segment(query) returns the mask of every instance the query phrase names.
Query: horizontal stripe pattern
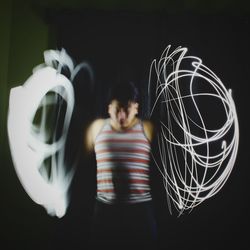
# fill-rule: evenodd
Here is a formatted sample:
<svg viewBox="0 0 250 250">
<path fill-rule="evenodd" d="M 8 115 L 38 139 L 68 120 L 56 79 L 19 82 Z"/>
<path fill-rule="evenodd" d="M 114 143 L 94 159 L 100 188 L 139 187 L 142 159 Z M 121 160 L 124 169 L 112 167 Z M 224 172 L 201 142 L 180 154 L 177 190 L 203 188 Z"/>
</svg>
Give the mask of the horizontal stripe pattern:
<svg viewBox="0 0 250 250">
<path fill-rule="evenodd" d="M 149 176 L 150 150 L 150 144 L 144 133 L 142 125 L 140 122 L 130 129 L 123 132 L 118 132 L 113 130 L 108 119 L 103 128 L 96 138 L 95 145 L 95 149 L 97 165 L 97 199 L 98 199 L 106 203 L 114 203 L 118 202 L 135 203 L 151 200 Z"/>
</svg>

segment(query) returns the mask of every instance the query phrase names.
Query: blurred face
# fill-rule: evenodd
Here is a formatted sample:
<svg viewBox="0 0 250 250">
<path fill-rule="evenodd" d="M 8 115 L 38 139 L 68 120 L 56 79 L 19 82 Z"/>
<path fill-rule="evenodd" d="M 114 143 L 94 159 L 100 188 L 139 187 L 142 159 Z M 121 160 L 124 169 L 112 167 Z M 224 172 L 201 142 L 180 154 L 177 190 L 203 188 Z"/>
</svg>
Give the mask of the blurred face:
<svg viewBox="0 0 250 250">
<path fill-rule="evenodd" d="M 122 105 L 119 101 L 115 100 L 114 100 L 109 104 L 108 111 L 108 112 L 110 116 L 112 124 L 115 128 L 122 130 L 123 129 L 129 128 L 133 123 L 138 113 L 138 106 L 139 106 L 137 102 L 132 102 L 130 101 L 126 104 L 128 105 Z"/>
</svg>

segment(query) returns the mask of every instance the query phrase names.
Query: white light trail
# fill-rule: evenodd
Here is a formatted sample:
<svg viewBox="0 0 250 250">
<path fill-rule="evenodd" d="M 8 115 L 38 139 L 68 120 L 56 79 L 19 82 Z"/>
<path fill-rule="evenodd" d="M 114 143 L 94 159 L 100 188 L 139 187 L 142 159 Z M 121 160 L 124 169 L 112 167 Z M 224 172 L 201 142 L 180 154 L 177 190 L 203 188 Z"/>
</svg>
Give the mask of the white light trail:
<svg viewBox="0 0 250 250">
<path fill-rule="evenodd" d="M 150 115 L 152 119 L 157 114 L 159 120 L 158 143 L 158 148 L 153 154 L 154 160 L 163 177 L 165 187 L 168 199 L 170 213 L 172 213 L 172 203 L 180 215 L 186 210 L 191 211 L 193 208 L 214 195 L 221 189 L 227 180 L 233 168 L 236 159 L 239 142 L 239 128 L 237 115 L 234 101 L 231 94 L 231 90 L 227 90 L 222 82 L 216 75 L 216 74 L 203 64 L 200 58 L 192 56 L 187 56 L 187 48 L 178 47 L 174 51 L 170 52 L 170 44 L 164 51 L 158 61 L 154 60 L 151 65 L 148 89 L 150 96 L 154 96 Z"/>
<path fill-rule="evenodd" d="M 69 202 L 68 192 L 74 173 L 74 168 L 66 165 L 65 158 L 65 145 L 75 101 L 74 96 L 74 90 L 71 82 L 82 67 L 86 66 L 84 63 L 75 67 L 71 59 L 63 48 L 61 51 L 48 50 L 44 52 L 45 64 L 34 68 L 33 73 L 23 85 L 11 89 L 9 101 L 8 125 L 8 131 L 9 143 L 14 166 L 18 177 L 22 185 L 27 193 L 34 202 L 43 206 L 49 214 L 60 218 L 65 215 Z M 56 119 L 60 113 L 63 113 L 62 124 L 62 128 L 59 132 Z M 61 74 L 62 67 L 68 67 L 70 74 L 70 79 Z M 48 120 L 55 120 L 51 128 L 48 128 Z M 51 115 L 50 108 L 57 108 L 55 114 Z M 40 117 L 39 124 L 36 124 L 36 118 L 40 111 Z M 50 160 L 50 172 L 45 160 Z M 62 111 L 63 103 L 66 108 Z"/>
</svg>

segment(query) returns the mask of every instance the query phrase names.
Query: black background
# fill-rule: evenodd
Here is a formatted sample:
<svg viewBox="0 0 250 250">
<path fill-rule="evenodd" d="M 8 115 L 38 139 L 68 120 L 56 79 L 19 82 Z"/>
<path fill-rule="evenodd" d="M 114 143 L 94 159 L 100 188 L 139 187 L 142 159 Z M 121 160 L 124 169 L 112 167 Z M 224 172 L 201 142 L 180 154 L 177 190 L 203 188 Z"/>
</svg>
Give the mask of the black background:
<svg viewBox="0 0 250 250">
<path fill-rule="evenodd" d="M 201 13 L 193 12 L 171 13 L 163 11 L 152 12 L 148 11 L 96 10 L 73 11 L 65 9 L 61 10 L 50 9 L 45 11 L 44 19 L 50 28 L 56 42 L 56 49 L 65 48 L 71 57 L 78 63 L 86 60 L 92 66 L 94 73 L 94 92 L 89 91 L 89 80 L 84 75 L 75 83 L 76 97 L 76 108 L 72 125 L 68 150 L 69 158 L 73 158 L 81 147 L 83 127 L 90 118 L 106 115 L 105 98 L 109 84 L 122 79 L 131 79 L 137 82 L 143 94 L 148 78 L 149 66 L 153 59 L 158 58 L 167 45 L 171 44 L 173 49 L 179 46 L 187 47 L 189 54 L 202 58 L 204 63 L 218 75 L 227 88 L 232 88 L 239 118 L 240 130 L 240 143 L 238 155 L 232 174 L 220 192 L 196 208 L 189 214 L 185 214 L 180 217 L 169 214 L 160 177 L 154 172 L 154 180 L 159 189 L 155 202 L 159 229 L 159 245 L 164 249 L 225 249 L 229 247 L 233 249 L 247 249 L 249 233 L 248 225 L 249 221 L 249 187 L 248 121 L 249 68 L 250 20 L 249 15 L 236 13 Z M 13 169 L 11 175 L 16 181 L 12 188 L 16 190 L 18 198 L 10 201 L 6 195 L 3 200 L 3 237 L 10 249 L 86 249 L 89 236 L 89 230 L 95 191 L 95 175 L 94 162 L 86 161 L 81 157 L 77 167 L 77 171 L 73 182 L 71 191 L 72 199 L 67 214 L 61 219 L 49 217 L 43 208 L 33 203 L 25 193 L 17 179 Z M 11 216 L 4 216 L 14 211 Z"/>
</svg>

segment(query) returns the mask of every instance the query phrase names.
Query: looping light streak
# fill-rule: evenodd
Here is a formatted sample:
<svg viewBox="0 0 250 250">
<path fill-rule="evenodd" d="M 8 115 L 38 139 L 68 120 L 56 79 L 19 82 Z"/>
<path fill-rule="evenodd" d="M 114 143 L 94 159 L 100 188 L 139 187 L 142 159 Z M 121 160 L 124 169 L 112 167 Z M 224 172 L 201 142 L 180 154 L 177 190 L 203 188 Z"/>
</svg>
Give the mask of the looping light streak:
<svg viewBox="0 0 250 250">
<path fill-rule="evenodd" d="M 157 137 L 158 147 L 153 153 L 153 158 L 157 166 L 163 177 L 165 189 L 167 194 L 169 210 L 172 214 L 172 203 L 180 215 L 186 210 L 190 211 L 195 207 L 207 199 L 215 195 L 223 186 L 227 180 L 234 166 L 237 154 L 239 142 L 239 127 L 236 109 L 231 90 L 227 90 L 221 80 L 217 77 L 215 73 L 203 64 L 200 58 L 192 56 L 187 56 L 187 48 L 179 47 L 170 52 L 170 44 L 163 52 L 159 60 L 154 60 L 151 65 L 150 69 L 148 89 L 149 95 L 154 97 L 150 115 L 151 119 L 156 113 L 159 121 L 159 129 Z"/>
<path fill-rule="evenodd" d="M 202 62 L 200 58 L 186 55 L 188 49 L 179 47 L 170 53 L 169 45 L 158 60 L 154 60 L 151 65 L 148 89 L 150 97 L 153 93 L 155 98 L 151 110 L 151 117 L 157 114 L 159 118 L 158 147 L 153 156 L 157 166 L 163 177 L 170 213 L 174 204 L 180 215 L 186 210 L 190 210 L 215 194 L 221 189 L 227 180 L 235 163 L 239 142 L 239 125 L 235 105 L 231 94 L 231 90 L 227 91 L 220 79 L 207 67 Z M 75 65 L 64 49 L 60 51 L 50 50 L 44 52 L 45 63 L 34 68 L 32 76 L 21 86 L 11 89 L 9 102 L 8 125 L 9 142 L 14 166 L 20 181 L 27 193 L 34 202 L 43 206 L 49 214 L 60 218 L 65 215 L 69 203 L 68 190 L 74 174 L 74 168 L 67 166 L 65 159 L 65 145 L 75 101 L 72 83 L 75 77 L 82 68 L 86 68 L 93 79 L 93 73 L 87 63 Z M 63 113 L 62 128 L 58 139 L 58 120 L 55 121 L 55 129 L 47 129 L 46 124 L 51 114 L 48 110 L 50 106 L 57 106 L 56 115 Z M 69 79 L 60 73 L 65 66 L 69 69 L 70 74 Z M 34 120 L 40 110 L 41 118 L 39 124 L 35 124 Z M 46 163 L 47 158 L 51 160 L 50 166 L 51 170 L 49 175 Z M 214 112 L 214 117 L 209 116 L 206 112 L 211 113 L 210 108 Z M 156 81 L 151 80 L 154 73 L 156 77 Z M 64 112 L 62 105 L 67 104 Z"/>
<path fill-rule="evenodd" d="M 32 200 L 36 203 L 42 205 L 51 216 L 56 216 L 60 218 L 65 215 L 69 202 L 68 192 L 74 173 L 74 167 L 67 165 L 65 159 L 65 147 L 67 136 L 75 101 L 74 92 L 72 82 L 80 69 L 88 65 L 84 63 L 76 66 L 63 48 L 61 51 L 49 50 L 44 52 L 45 63 L 37 66 L 33 69 L 33 73 L 23 85 L 11 89 L 9 99 L 8 126 L 8 135 L 10 148 L 14 166 L 18 177 L 23 187 Z M 70 80 L 61 73 L 62 67 L 67 67 L 70 72 Z M 38 124 L 34 122 L 40 111 L 40 118 Z M 61 130 L 58 129 L 58 116 L 61 116 L 60 124 Z M 48 120 L 53 120 L 51 128 L 48 128 Z M 49 172 L 46 160 L 50 159 L 50 170 Z M 53 113 L 49 111 L 53 108 L 57 110 Z M 62 105 L 66 106 L 65 111 L 62 110 Z"/>
</svg>

